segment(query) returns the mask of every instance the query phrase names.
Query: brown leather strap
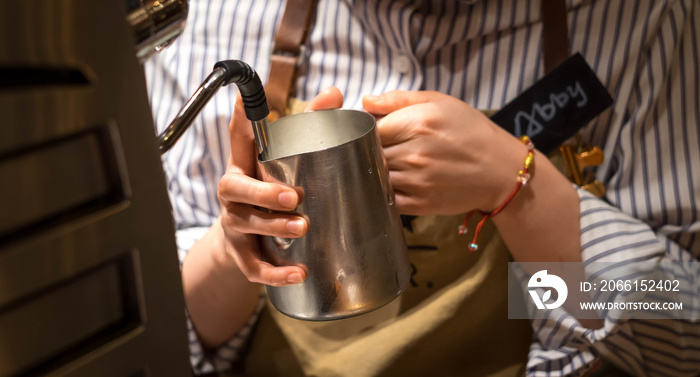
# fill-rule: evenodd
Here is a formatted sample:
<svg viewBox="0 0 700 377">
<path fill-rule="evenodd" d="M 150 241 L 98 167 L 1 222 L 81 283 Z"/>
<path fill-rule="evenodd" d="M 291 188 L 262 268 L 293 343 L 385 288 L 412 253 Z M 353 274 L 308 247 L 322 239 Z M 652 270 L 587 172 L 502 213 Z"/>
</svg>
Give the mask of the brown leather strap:
<svg viewBox="0 0 700 377">
<path fill-rule="evenodd" d="M 316 0 L 287 0 L 285 11 L 274 39 L 274 48 L 272 53 L 268 80 L 265 90 L 268 103 L 270 107 L 270 119 L 272 120 L 285 115 L 288 98 L 294 91 L 294 83 L 298 65 L 303 53 L 302 46 L 308 34 L 316 5 Z"/>
<path fill-rule="evenodd" d="M 559 155 L 551 154 L 550 158 L 561 172 L 568 176 L 572 182 L 598 197 L 603 197 L 605 193 L 605 186 L 600 182 L 596 180 L 590 171 L 585 172 L 583 168 L 601 165 L 603 161 L 603 152 L 597 147 L 581 144 L 578 136 L 573 143 L 567 141 L 559 147 Z M 549 72 L 565 60 L 569 54 L 569 47 L 566 0 L 541 0 L 541 14 L 543 26 L 543 49 L 545 73 Z"/>
<path fill-rule="evenodd" d="M 569 47 L 566 0 L 541 0 L 541 14 L 543 26 L 543 48 L 545 73 L 549 72 L 567 58 L 569 54 Z"/>
</svg>

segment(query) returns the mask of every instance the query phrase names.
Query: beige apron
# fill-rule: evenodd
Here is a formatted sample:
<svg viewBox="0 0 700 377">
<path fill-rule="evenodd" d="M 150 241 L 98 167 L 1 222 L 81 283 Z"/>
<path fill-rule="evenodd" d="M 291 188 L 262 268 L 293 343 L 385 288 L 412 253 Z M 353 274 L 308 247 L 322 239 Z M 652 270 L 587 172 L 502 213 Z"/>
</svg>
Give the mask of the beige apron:
<svg viewBox="0 0 700 377">
<path fill-rule="evenodd" d="M 528 320 L 507 320 L 507 271 L 508 253 L 494 226 L 488 221 L 482 230 L 479 251 L 471 253 L 466 249 L 474 233 L 458 236 L 457 229 L 464 216 L 426 216 L 413 219 L 413 232 L 405 230 L 411 264 L 415 267 L 411 282 L 405 292 L 390 304 L 372 313 L 349 319 L 325 322 L 307 322 L 287 317 L 268 305 L 261 317 L 247 360 L 246 375 L 256 376 L 523 376 L 532 331 Z M 476 218 L 469 227 L 475 227 Z"/>
</svg>

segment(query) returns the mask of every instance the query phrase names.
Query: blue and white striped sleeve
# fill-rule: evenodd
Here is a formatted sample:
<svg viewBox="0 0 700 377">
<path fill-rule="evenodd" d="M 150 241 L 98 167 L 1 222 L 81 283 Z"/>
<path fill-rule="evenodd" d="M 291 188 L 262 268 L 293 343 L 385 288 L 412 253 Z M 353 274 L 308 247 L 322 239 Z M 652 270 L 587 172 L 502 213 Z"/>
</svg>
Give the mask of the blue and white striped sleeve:
<svg viewBox="0 0 700 377">
<path fill-rule="evenodd" d="M 528 376 L 562 376 L 581 375 L 590 368 L 598 357 L 602 357 L 623 370 L 636 376 L 695 376 L 700 368 L 700 324 L 688 321 L 672 320 L 620 320 L 610 317 L 604 318 L 604 327 L 597 330 L 586 329 L 571 315 L 563 311 L 556 311 L 547 319 L 533 321 L 536 339 L 531 347 L 528 365 Z M 582 255 L 584 263 L 599 262 L 613 262 L 632 263 L 648 260 L 672 259 L 676 261 L 678 256 L 690 255 L 688 251 L 678 253 L 680 246 L 653 231 L 650 226 L 623 213 L 617 208 L 579 189 L 580 198 Z"/>
<path fill-rule="evenodd" d="M 252 315 L 239 331 L 231 338 L 216 349 L 212 350 L 204 350 L 194 327 L 187 313 L 187 326 L 190 356 L 190 361 L 195 375 L 210 373 L 216 371 L 222 371 L 231 369 L 231 365 L 241 357 L 241 353 L 250 335 L 265 304 L 265 296 L 261 294 L 259 301 Z M 188 250 L 210 229 L 207 227 L 193 227 L 176 231 L 178 250 L 178 254 L 181 267 Z"/>
<path fill-rule="evenodd" d="M 650 14 L 659 18 L 640 26 L 639 35 L 644 44 L 638 59 L 619 62 L 630 66 L 628 77 L 622 76 L 615 90 L 616 100 L 609 117 L 610 125 L 597 129 L 605 132 L 606 163 L 597 173 L 597 178 L 607 186 L 606 199 L 598 199 L 579 188 L 581 255 L 585 266 L 595 262 L 608 262 L 630 266 L 645 261 L 659 263 L 696 262 L 700 256 L 700 212 L 698 207 L 700 191 L 700 89 L 700 4 L 695 1 L 667 1 L 649 3 Z M 609 313 L 605 315 L 603 328 L 595 330 L 584 328 L 573 316 L 563 311 L 554 311 L 547 319 L 533 321 L 534 336 L 526 372 L 530 376 L 560 376 L 583 375 L 600 357 L 634 376 L 697 376 L 700 369 L 700 323 L 694 320 L 666 319 L 616 319 Z"/>
<path fill-rule="evenodd" d="M 251 333 L 264 306 L 265 302 L 262 295 L 260 300 L 253 314 L 250 318 L 244 325 L 239 332 L 216 349 L 209 351 L 204 350 L 190 319 L 187 315 L 187 325 L 190 356 L 190 361 L 195 375 L 199 375 L 213 372 L 231 370 L 232 364 L 240 359 L 242 351 Z"/>
</svg>

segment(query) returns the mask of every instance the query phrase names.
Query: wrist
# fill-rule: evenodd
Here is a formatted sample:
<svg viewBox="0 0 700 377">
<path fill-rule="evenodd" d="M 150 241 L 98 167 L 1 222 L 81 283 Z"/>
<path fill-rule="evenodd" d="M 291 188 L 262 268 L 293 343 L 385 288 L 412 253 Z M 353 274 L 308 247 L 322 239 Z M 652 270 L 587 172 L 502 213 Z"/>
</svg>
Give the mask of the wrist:
<svg viewBox="0 0 700 377">
<path fill-rule="evenodd" d="M 473 240 L 469 247 L 471 252 L 478 250 L 478 246 L 477 241 L 479 233 L 485 221 L 501 213 L 513 200 L 528 183 L 534 168 L 534 145 L 528 136 L 521 136 L 520 140 L 526 147 L 527 153 L 521 168 L 518 172 L 515 186 L 504 200 L 496 208 L 489 212 L 479 210 L 475 210 L 468 213 L 463 223 L 459 228 L 459 233 L 464 235 L 467 231 L 467 225 L 471 217 L 478 212 L 482 217 L 476 227 Z"/>
<path fill-rule="evenodd" d="M 537 167 L 531 171 L 530 178 L 527 183 L 513 199 L 506 208 L 503 209 L 498 217 L 494 217 L 494 222 L 497 226 L 500 224 L 513 224 L 520 223 L 527 220 L 529 216 L 544 208 L 543 206 L 537 206 L 544 201 L 551 202 L 558 202 L 562 196 L 569 196 L 576 191 L 569 181 L 563 176 L 559 172 L 542 153 L 535 151 L 534 158 L 537 162 Z"/>
<path fill-rule="evenodd" d="M 508 135 L 507 142 L 502 144 L 501 152 L 496 158 L 500 161 L 498 171 L 494 173 L 494 180 L 491 186 L 490 195 L 481 207 L 476 209 L 483 214 L 488 214 L 498 210 L 505 202 L 509 200 L 509 196 L 513 193 L 514 189 L 519 191 L 520 177 L 519 173 L 523 170 L 525 160 L 528 156 L 529 152 L 528 145 L 517 138 Z M 534 165 L 529 167 L 528 177 L 526 177 L 526 182 L 534 171 Z"/>
<path fill-rule="evenodd" d="M 235 278 L 242 273 L 235 262 L 235 260 L 231 254 L 227 249 L 225 235 L 219 219 L 217 219 L 210 227 L 203 237 L 196 242 L 188 252 L 183 262 L 182 271 L 183 279 L 188 279 L 196 276 L 193 280 L 200 280 L 202 276 L 207 275 L 221 279 Z"/>
<path fill-rule="evenodd" d="M 227 250 L 226 241 L 226 237 L 222 226 L 220 216 L 211 227 L 209 236 L 210 236 L 209 242 L 207 242 L 210 257 L 213 263 L 223 269 L 228 269 L 237 268 L 237 267 L 231 253 Z"/>
<path fill-rule="evenodd" d="M 182 279 L 186 305 L 194 327 L 204 348 L 211 349 L 217 347 L 232 336 L 249 320 L 250 316 L 258 302 L 259 286 L 249 282 L 237 266 L 232 254 L 227 252 L 224 232 L 218 220 L 210 227 L 208 232 L 191 248 L 182 266 Z"/>
<path fill-rule="evenodd" d="M 521 262 L 539 262 L 546 261 L 581 262 L 580 248 L 579 207 L 579 198 L 575 188 L 540 152 L 535 155 L 537 162 L 537 171 L 520 194 L 497 216 L 492 219 L 498 229 L 514 259 Z"/>
</svg>

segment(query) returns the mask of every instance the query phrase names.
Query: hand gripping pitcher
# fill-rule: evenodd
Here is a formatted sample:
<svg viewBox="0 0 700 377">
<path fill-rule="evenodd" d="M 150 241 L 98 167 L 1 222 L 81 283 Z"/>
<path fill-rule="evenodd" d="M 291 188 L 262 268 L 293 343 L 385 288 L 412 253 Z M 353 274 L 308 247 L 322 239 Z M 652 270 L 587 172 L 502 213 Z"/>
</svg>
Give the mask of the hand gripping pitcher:
<svg viewBox="0 0 700 377">
<path fill-rule="evenodd" d="M 403 292 L 410 278 L 410 270 L 401 223 L 388 177 L 388 172 L 375 130 L 376 121 L 369 113 L 352 110 L 323 110 L 293 115 L 268 123 L 267 116 L 269 112 L 261 82 L 254 70 L 241 61 L 218 62 L 208 81 L 214 81 L 216 88 L 234 82 L 238 85 L 248 118 L 252 123 L 259 153 L 258 164 L 264 181 L 281 183 L 294 187 L 302 199 L 294 212 L 309 221 L 309 230 L 302 238 L 292 239 L 262 236 L 262 257 L 275 266 L 298 265 L 308 272 L 307 279 L 301 284 L 282 287 L 266 286 L 270 301 L 279 311 L 291 317 L 306 320 L 329 320 L 345 318 L 369 312 L 390 302 Z M 179 134 L 166 130 L 161 137 L 161 144 L 173 144 Z M 211 78 L 217 73 L 224 78 Z"/>
</svg>

